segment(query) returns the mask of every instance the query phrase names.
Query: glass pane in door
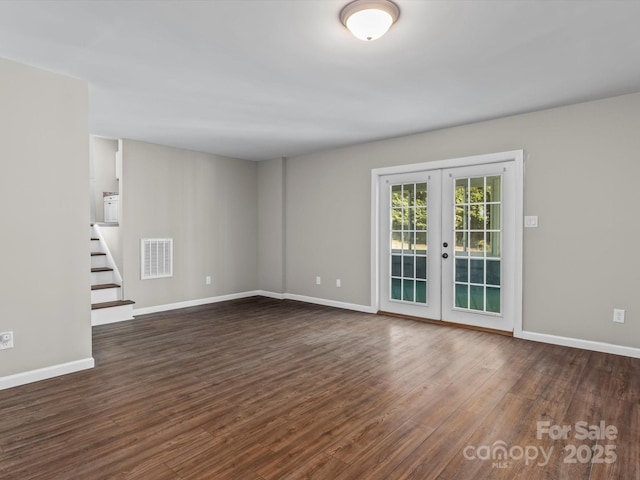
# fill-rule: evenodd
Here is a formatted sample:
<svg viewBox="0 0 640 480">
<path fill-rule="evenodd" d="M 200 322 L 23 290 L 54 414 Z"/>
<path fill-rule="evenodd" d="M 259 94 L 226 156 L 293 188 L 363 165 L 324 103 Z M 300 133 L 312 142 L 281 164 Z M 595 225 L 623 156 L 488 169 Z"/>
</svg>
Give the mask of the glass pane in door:
<svg viewBox="0 0 640 480">
<path fill-rule="evenodd" d="M 481 176 L 455 179 L 454 233 L 455 241 L 453 269 L 454 267 L 454 307 L 458 309 L 501 314 L 501 242 L 502 236 L 501 223 L 501 176 Z"/>
<path fill-rule="evenodd" d="M 427 262 L 427 183 L 403 183 L 390 186 L 390 232 L 391 238 L 390 261 L 390 299 L 410 303 L 427 304 L 427 285 L 428 281 Z"/>
</svg>

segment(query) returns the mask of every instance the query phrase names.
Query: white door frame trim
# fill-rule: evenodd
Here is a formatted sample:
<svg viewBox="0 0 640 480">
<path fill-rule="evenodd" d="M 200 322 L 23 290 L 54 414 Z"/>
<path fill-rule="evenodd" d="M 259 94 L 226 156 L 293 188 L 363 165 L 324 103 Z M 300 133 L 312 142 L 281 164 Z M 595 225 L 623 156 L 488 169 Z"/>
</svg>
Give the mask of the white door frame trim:
<svg viewBox="0 0 640 480">
<path fill-rule="evenodd" d="M 522 338 L 523 272 L 523 211 L 524 183 L 524 150 L 519 150 L 478 155 L 404 165 L 372 169 L 371 174 L 371 303 L 372 311 L 378 311 L 380 306 L 379 289 L 379 260 L 380 242 L 379 238 L 380 228 L 379 214 L 380 202 L 379 180 L 381 176 L 396 174 L 410 173 L 511 161 L 515 161 L 515 182 L 516 192 L 515 205 L 516 215 L 514 257 L 515 285 L 514 309 L 515 313 L 513 335 L 518 338 Z"/>
</svg>

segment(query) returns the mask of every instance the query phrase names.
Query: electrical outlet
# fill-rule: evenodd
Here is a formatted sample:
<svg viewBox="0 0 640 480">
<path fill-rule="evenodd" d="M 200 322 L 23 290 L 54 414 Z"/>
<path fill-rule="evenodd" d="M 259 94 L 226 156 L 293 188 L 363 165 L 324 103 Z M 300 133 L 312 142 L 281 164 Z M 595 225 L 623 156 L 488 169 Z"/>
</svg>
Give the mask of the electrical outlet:
<svg viewBox="0 0 640 480">
<path fill-rule="evenodd" d="M 212 282 L 211 277 L 212 276 L 206 276 L 205 279 L 205 284 L 207 285 L 211 285 Z"/>
<path fill-rule="evenodd" d="M 0 350 L 5 349 L 13 348 L 14 346 L 13 336 L 13 332 L 2 332 L 4 333 L 0 333 Z"/>
<path fill-rule="evenodd" d="M 316 276 L 316 285 L 321 285 L 321 278 L 320 276 Z"/>
<path fill-rule="evenodd" d="M 618 323 L 625 323 L 625 310 L 623 309 L 614 309 L 613 314 L 613 322 Z"/>
</svg>

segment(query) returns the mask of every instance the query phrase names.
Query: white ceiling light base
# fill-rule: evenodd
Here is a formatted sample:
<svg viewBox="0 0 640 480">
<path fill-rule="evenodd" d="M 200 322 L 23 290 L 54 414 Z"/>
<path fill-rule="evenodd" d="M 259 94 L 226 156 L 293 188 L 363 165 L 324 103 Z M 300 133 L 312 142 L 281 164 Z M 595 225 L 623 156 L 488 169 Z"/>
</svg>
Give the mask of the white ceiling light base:
<svg viewBox="0 0 640 480">
<path fill-rule="evenodd" d="M 374 40 L 383 36 L 398 18 L 400 12 L 398 6 L 390 0 L 355 0 L 344 7 L 340 14 L 340 21 L 358 38 L 365 41 Z"/>
</svg>

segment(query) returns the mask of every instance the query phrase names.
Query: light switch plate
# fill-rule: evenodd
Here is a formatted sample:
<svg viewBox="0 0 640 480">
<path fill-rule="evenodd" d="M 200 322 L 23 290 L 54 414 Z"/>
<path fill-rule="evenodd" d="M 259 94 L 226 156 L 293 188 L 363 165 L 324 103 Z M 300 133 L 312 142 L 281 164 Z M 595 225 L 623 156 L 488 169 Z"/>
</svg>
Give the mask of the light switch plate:
<svg viewBox="0 0 640 480">
<path fill-rule="evenodd" d="M 538 216 L 524 216 L 525 220 L 524 225 L 527 228 L 537 228 L 538 226 Z"/>
</svg>

